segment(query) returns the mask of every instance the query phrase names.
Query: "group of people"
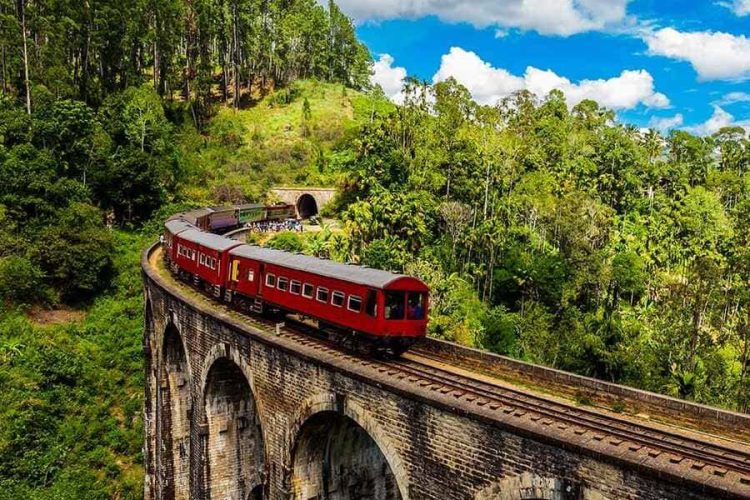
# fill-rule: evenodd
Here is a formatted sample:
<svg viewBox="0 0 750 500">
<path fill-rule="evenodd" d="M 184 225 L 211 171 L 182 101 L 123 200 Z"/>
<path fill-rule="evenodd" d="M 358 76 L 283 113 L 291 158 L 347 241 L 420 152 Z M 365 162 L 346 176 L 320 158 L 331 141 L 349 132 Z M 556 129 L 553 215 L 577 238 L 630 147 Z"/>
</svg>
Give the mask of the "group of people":
<svg viewBox="0 0 750 500">
<path fill-rule="evenodd" d="M 303 226 L 301 221 L 292 219 L 289 219 L 285 221 L 268 221 L 250 222 L 246 224 L 246 227 L 250 229 L 251 232 L 266 233 L 288 231 L 303 232 Z"/>
</svg>

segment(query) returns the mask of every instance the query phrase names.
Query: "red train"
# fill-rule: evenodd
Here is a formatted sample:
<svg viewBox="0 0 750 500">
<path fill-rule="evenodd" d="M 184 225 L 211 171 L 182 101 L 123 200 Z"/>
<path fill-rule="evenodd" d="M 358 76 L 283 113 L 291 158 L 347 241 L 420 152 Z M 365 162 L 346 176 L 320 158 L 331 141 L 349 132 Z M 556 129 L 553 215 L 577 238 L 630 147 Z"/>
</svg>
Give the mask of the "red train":
<svg viewBox="0 0 750 500">
<path fill-rule="evenodd" d="M 315 320 L 322 329 L 355 338 L 361 346 L 400 355 L 426 333 L 429 288 L 416 278 L 361 266 L 339 263 L 309 256 L 249 245 L 200 230 L 186 220 L 172 219 L 165 224 L 164 245 L 165 257 L 172 271 L 211 291 L 216 298 L 258 313 L 273 310 Z"/>
</svg>

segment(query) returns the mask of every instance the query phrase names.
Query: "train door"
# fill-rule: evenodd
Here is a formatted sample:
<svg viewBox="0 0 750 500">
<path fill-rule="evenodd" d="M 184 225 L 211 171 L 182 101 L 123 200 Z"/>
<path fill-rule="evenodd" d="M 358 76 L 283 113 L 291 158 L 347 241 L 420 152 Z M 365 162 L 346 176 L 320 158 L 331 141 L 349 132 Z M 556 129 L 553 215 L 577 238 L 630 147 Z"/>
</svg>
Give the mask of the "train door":
<svg viewBox="0 0 750 500">
<path fill-rule="evenodd" d="M 227 288 L 233 290 L 231 291 L 236 291 L 240 280 L 241 263 L 239 259 L 235 258 L 230 261 L 229 279 L 227 284 Z"/>
<path fill-rule="evenodd" d="M 260 262 L 259 267 L 259 275 L 256 280 L 258 284 L 257 289 L 257 293 L 258 297 L 263 298 L 263 292 L 265 280 L 265 264 Z"/>
</svg>

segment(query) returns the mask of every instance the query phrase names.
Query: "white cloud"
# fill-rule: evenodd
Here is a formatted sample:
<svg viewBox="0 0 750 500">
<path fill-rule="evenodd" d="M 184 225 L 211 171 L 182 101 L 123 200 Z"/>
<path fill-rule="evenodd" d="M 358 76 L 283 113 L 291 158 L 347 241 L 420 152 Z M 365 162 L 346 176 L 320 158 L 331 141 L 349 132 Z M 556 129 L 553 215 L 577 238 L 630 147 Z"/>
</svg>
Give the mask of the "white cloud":
<svg viewBox="0 0 750 500">
<path fill-rule="evenodd" d="M 750 120 L 736 121 L 734 116 L 723 109 L 719 106 L 715 105 L 713 108 L 714 110 L 712 116 L 704 123 L 691 127 L 686 128 L 686 130 L 697 135 L 710 135 L 717 132 L 724 127 L 735 126 L 743 127 L 750 132 Z"/>
<path fill-rule="evenodd" d="M 373 65 L 373 74 L 371 77 L 371 82 L 381 86 L 385 94 L 395 102 L 399 103 L 403 102 L 403 97 L 402 90 L 403 82 L 407 75 L 406 69 L 402 67 L 394 66 L 394 58 L 388 54 L 382 54 L 378 60 Z"/>
<path fill-rule="evenodd" d="M 502 68 L 496 68 L 484 61 L 476 54 L 458 47 L 452 47 L 447 55 L 442 56 L 441 65 L 433 78 L 433 82 L 443 81 L 451 76 L 468 88 L 475 100 L 482 104 L 493 104 L 519 90 L 526 89 L 542 98 L 556 88 L 564 92 L 569 105 L 574 105 L 585 99 L 592 99 L 611 109 L 632 109 L 641 104 L 653 108 L 663 108 L 669 106 L 669 99 L 663 94 L 655 91 L 653 77 L 645 70 L 634 70 L 623 71 L 620 76 L 605 80 L 585 80 L 575 83 L 551 71 L 528 67 L 523 76 L 514 75 Z"/>
<path fill-rule="evenodd" d="M 652 117 L 649 123 L 648 127 L 659 130 L 665 132 L 681 126 L 682 126 L 684 122 L 684 118 L 682 114 L 679 113 L 674 116 L 670 117 Z"/>
<path fill-rule="evenodd" d="M 743 35 L 736 35 L 720 32 L 681 32 L 671 28 L 666 28 L 656 31 L 643 34 L 650 55 L 658 55 L 689 62 L 703 80 L 734 79 L 740 79 L 750 77 L 750 39 Z"/>
<path fill-rule="evenodd" d="M 745 102 L 750 102 L 750 93 L 736 91 L 738 92 L 731 92 L 725 95 L 719 100 L 713 103 L 719 106 Z"/>
<path fill-rule="evenodd" d="M 750 14 L 750 0 L 731 0 L 724 2 L 720 2 L 720 6 L 721 5 L 730 9 L 738 16 L 742 17 Z"/>
<path fill-rule="evenodd" d="M 566 36 L 582 32 L 604 30 L 628 22 L 627 5 L 630 0 L 432 0 L 339 0 L 338 3 L 342 10 L 359 21 L 404 18 L 416 18 L 433 15 L 447 22 L 467 22 L 479 28 L 484 28 L 492 26 L 536 31 L 543 34 Z"/>
</svg>

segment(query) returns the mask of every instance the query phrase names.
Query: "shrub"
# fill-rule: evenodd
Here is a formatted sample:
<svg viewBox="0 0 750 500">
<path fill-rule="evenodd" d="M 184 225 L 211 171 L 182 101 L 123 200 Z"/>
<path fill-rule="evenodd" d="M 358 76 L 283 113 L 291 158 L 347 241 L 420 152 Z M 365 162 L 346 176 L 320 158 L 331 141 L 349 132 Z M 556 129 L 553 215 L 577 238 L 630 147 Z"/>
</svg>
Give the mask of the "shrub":
<svg viewBox="0 0 750 500">
<path fill-rule="evenodd" d="M 34 303 L 39 301 L 44 297 L 43 278 L 42 270 L 28 259 L 23 256 L 12 255 L 4 258 L 0 258 L 0 299 L 4 302 L 9 302 L 14 304 L 29 303 Z"/>
</svg>

